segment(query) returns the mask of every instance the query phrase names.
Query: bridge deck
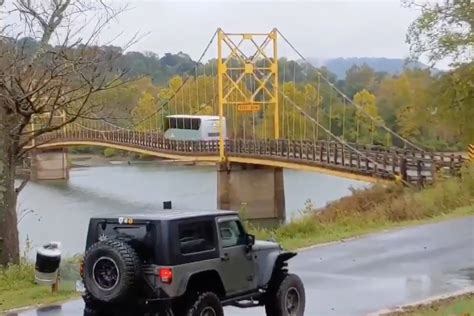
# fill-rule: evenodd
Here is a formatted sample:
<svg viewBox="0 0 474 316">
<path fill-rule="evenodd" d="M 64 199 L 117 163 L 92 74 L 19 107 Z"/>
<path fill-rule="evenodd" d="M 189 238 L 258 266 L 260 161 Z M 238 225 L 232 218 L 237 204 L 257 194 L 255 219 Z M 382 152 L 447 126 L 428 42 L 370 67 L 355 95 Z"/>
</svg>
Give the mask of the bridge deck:
<svg viewBox="0 0 474 316">
<path fill-rule="evenodd" d="M 340 143 L 328 141 L 262 140 L 238 140 L 226 140 L 225 150 L 228 161 L 235 162 L 276 166 L 295 169 L 320 171 L 346 177 L 369 181 L 373 181 L 378 179 L 391 180 L 398 176 L 410 183 L 421 184 L 433 182 L 435 177 L 436 171 L 443 167 L 447 167 L 453 173 L 460 169 L 464 159 L 460 156 L 404 150 L 397 148 L 388 148 L 377 146 L 368 146 L 351 144 L 351 148 Z M 165 158 L 188 160 L 218 162 L 219 146 L 218 141 L 179 141 L 166 139 L 155 133 L 124 131 L 66 131 L 62 130 L 43 135 L 36 140 L 36 146 L 43 148 L 82 145 L 109 146 L 125 150 L 134 151 Z"/>
</svg>

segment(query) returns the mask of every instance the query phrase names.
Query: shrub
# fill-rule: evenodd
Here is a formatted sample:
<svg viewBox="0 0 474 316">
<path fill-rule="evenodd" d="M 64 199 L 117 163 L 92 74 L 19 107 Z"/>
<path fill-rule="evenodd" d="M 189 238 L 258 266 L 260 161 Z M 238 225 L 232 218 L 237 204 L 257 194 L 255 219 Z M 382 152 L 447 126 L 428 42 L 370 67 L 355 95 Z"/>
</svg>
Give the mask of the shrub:
<svg viewBox="0 0 474 316">
<path fill-rule="evenodd" d="M 105 148 L 103 152 L 103 155 L 107 158 L 113 157 L 117 155 L 118 154 L 118 150 L 113 148 Z"/>
<path fill-rule="evenodd" d="M 460 177 L 446 178 L 439 178 L 435 184 L 424 189 L 406 188 L 396 184 L 376 185 L 366 189 L 352 190 L 352 195 L 330 203 L 325 208 L 305 212 L 302 217 L 276 229 L 265 229 L 249 225 L 250 230 L 260 238 L 268 239 L 274 237 L 285 245 L 300 246 L 322 241 L 332 240 L 353 235 L 373 229 L 384 227 L 402 222 L 414 220 L 423 220 L 451 213 L 459 207 L 474 205 L 474 165 L 463 169 Z"/>
</svg>

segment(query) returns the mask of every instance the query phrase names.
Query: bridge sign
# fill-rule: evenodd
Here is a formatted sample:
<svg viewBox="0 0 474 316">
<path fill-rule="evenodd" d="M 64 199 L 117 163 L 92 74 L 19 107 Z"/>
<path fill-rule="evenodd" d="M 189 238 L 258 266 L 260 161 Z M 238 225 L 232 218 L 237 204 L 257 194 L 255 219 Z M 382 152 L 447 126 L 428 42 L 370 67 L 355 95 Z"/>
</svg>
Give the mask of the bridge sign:
<svg viewBox="0 0 474 316">
<path fill-rule="evenodd" d="M 237 108 L 238 112 L 255 112 L 260 111 L 260 104 L 250 103 L 241 103 L 243 104 L 238 104 Z"/>
</svg>

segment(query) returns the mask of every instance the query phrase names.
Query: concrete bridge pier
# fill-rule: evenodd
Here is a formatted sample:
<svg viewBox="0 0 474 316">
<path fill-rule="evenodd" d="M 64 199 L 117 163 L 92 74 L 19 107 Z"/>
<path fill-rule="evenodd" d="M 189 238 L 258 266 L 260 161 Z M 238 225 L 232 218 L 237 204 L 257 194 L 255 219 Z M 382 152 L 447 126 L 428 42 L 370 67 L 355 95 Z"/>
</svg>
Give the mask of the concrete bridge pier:
<svg viewBox="0 0 474 316">
<path fill-rule="evenodd" d="M 279 168 L 246 164 L 239 164 L 233 163 L 229 164 L 223 163 L 218 165 L 217 186 L 217 206 L 221 209 L 237 211 L 244 209 L 245 215 L 249 220 L 255 220 L 258 222 L 269 222 L 273 223 L 276 221 L 281 222 L 285 220 L 285 199 L 284 186 L 283 169 Z"/>
<path fill-rule="evenodd" d="M 58 149 L 38 150 L 31 151 L 31 181 L 46 180 L 65 180 L 69 178 L 69 173 L 68 158 L 67 149 L 63 148 Z"/>
</svg>

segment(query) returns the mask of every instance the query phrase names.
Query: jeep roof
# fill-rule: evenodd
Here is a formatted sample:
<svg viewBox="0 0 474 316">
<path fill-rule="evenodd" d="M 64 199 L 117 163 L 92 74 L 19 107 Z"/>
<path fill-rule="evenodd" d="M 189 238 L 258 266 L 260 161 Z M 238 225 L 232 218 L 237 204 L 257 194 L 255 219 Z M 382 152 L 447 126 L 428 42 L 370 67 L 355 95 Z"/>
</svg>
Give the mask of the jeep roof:
<svg viewBox="0 0 474 316">
<path fill-rule="evenodd" d="M 180 219 L 200 217 L 207 216 L 221 216 L 238 215 L 239 213 L 234 211 L 218 210 L 156 210 L 155 212 L 145 213 L 140 213 L 122 214 L 110 216 L 102 216 L 92 217 L 92 219 L 116 219 L 120 217 L 124 217 L 131 218 L 139 220 L 174 220 Z"/>
</svg>

